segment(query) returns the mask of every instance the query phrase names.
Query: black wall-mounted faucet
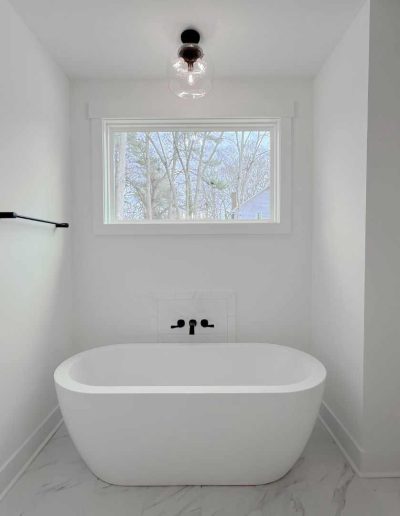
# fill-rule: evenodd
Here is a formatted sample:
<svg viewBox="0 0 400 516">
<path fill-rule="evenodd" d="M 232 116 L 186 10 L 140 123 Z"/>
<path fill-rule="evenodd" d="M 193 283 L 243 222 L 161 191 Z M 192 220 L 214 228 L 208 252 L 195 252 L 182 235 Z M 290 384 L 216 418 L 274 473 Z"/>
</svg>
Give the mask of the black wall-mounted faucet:
<svg viewBox="0 0 400 516">
<path fill-rule="evenodd" d="M 190 319 L 188 323 L 189 327 L 189 335 L 195 335 L 195 328 L 197 325 L 197 320 L 193 319 Z M 209 324 L 208 320 L 207 319 L 203 319 L 199 322 L 203 328 L 213 328 L 216 326 L 213 324 Z M 182 319 L 178 319 L 176 325 L 171 325 L 170 328 L 172 329 L 179 328 L 183 328 L 185 325 L 185 321 Z"/>
</svg>

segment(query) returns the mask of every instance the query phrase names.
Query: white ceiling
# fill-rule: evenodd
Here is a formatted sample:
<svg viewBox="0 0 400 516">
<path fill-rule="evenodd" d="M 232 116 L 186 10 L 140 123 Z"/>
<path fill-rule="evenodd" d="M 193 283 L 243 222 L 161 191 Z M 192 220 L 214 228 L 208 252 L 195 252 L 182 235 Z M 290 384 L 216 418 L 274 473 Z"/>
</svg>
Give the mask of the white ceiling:
<svg viewBox="0 0 400 516">
<path fill-rule="evenodd" d="M 224 76 L 311 75 L 316 72 L 354 17 L 364 0 L 10 0 L 28 25 L 71 77 L 164 77 L 168 59 L 172 58 L 178 47 L 180 32 L 189 25 L 195 27 L 201 32 L 203 48 L 213 60 L 216 76 Z"/>
</svg>

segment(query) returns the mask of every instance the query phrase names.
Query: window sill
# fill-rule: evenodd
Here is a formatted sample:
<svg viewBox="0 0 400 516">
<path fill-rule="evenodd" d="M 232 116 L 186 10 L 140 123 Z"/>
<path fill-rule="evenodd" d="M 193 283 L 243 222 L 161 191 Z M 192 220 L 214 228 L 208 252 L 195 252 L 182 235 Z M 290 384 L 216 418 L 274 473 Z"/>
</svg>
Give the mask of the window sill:
<svg viewBox="0 0 400 516">
<path fill-rule="evenodd" d="M 136 223 L 106 224 L 102 224 L 95 228 L 95 234 L 100 235 L 155 235 L 159 236 L 166 235 L 253 235 L 280 234 L 290 233 L 290 226 L 289 222 L 282 222 L 278 223 L 274 222 L 258 221 L 243 221 L 227 222 L 223 221 L 205 222 L 185 222 L 144 221 Z"/>
</svg>

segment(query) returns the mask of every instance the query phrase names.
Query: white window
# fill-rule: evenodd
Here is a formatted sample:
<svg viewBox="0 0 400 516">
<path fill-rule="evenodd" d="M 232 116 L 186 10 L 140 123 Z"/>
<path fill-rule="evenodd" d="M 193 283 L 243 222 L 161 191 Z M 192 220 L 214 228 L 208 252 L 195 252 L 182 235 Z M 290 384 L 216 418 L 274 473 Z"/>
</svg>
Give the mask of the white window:
<svg viewBox="0 0 400 516">
<path fill-rule="evenodd" d="M 288 231 L 288 196 L 283 194 L 289 187 L 289 177 L 284 177 L 285 161 L 290 164 L 290 156 L 284 159 L 282 143 L 284 132 L 281 119 L 171 121 L 102 119 L 103 193 L 102 226 L 111 232 L 124 233 L 202 233 L 273 232 Z M 286 153 L 290 153 L 290 145 L 285 145 Z M 291 135 L 287 129 L 286 140 Z"/>
</svg>

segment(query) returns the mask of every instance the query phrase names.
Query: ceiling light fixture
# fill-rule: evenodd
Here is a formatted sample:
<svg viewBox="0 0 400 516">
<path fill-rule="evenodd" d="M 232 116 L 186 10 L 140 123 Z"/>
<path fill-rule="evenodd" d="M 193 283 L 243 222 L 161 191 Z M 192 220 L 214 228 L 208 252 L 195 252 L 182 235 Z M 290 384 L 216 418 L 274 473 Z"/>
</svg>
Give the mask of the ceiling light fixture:
<svg viewBox="0 0 400 516">
<path fill-rule="evenodd" d="M 194 29 L 187 29 L 182 32 L 181 37 L 182 44 L 178 50 L 177 58 L 173 60 L 169 68 L 169 85 L 171 90 L 180 98 L 193 99 L 198 99 L 204 97 L 211 88 L 211 64 L 205 58 L 203 50 L 199 45 L 200 35 L 198 31 Z"/>
</svg>

